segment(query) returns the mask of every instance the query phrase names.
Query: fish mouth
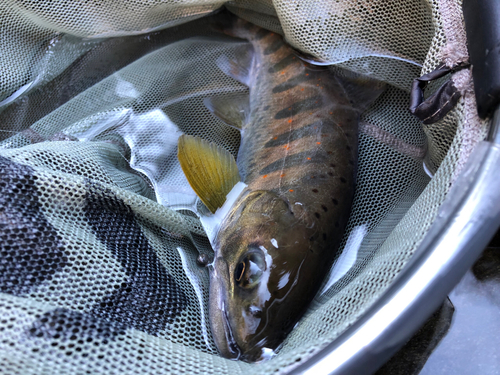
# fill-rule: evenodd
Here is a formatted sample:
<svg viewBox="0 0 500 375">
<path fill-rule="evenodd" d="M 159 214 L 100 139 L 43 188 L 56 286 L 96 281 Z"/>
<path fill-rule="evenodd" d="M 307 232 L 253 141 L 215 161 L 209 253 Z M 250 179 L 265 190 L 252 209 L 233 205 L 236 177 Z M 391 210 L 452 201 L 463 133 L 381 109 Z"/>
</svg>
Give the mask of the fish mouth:
<svg viewBox="0 0 500 375">
<path fill-rule="evenodd" d="M 241 357 L 242 352 L 239 346 L 234 338 L 227 314 L 225 302 L 223 302 L 223 315 L 222 319 L 228 353 L 224 354 L 230 354 L 228 357 L 232 359 L 237 360 Z"/>
</svg>

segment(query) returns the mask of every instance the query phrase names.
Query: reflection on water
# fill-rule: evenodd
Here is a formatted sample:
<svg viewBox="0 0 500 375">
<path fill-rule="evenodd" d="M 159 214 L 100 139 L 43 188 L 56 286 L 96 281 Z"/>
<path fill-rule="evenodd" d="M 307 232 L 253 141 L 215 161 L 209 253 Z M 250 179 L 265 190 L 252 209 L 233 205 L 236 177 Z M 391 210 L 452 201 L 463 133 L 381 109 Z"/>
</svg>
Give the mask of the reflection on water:
<svg viewBox="0 0 500 375">
<path fill-rule="evenodd" d="M 353 267 L 357 258 L 357 254 L 363 240 L 367 233 L 368 225 L 364 224 L 354 228 L 350 233 L 343 251 L 334 264 L 328 276 L 328 280 L 318 295 L 324 294 L 327 291 Z"/>
</svg>

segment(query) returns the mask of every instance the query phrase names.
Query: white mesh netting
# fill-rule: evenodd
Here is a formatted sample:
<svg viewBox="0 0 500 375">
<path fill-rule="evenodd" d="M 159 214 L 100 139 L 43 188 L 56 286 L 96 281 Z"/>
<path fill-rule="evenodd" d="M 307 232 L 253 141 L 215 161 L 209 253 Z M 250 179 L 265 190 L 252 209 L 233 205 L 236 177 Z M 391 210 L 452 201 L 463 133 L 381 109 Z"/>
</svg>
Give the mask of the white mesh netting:
<svg viewBox="0 0 500 375">
<path fill-rule="evenodd" d="M 176 161 L 176 140 L 183 131 L 216 142 L 237 155 L 240 133 L 211 116 L 202 99 L 217 94 L 244 92 L 248 89 L 219 71 L 215 62 L 221 54 L 232 58 L 243 42 L 228 38 L 212 27 L 210 12 L 222 7 L 223 1 L 85 1 L 65 2 L 8 0 L 0 4 L 0 124 L 0 351 L 1 373 L 207 373 L 256 374 L 288 371 L 336 338 L 371 306 L 405 265 L 431 225 L 439 207 L 472 148 L 485 135 L 486 123 L 478 121 L 471 92 L 466 89 L 455 110 L 441 121 L 424 127 L 408 113 L 408 91 L 412 79 L 435 68 L 443 59 L 443 51 L 451 44 L 460 45 L 461 20 L 460 0 L 412 0 L 399 7 L 392 1 L 363 0 L 329 1 L 233 1 L 225 4 L 231 12 L 260 26 L 284 35 L 290 44 L 317 59 L 381 79 L 391 85 L 362 117 L 357 188 L 352 212 L 343 242 L 353 265 L 345 272 L 334 269 L 305 317 L 286 340 L 278 355 L 265 363 L 251 364 L 226 360 L 217 354 L 207 321 L 208 270 L 195 265 L 198 253 L 212 251 L 197 218 L 184 209 L 194 208 L 196 200 Z M 423 170 L 423 161 L 435 175 L 431 180 Z"/>
</svg>

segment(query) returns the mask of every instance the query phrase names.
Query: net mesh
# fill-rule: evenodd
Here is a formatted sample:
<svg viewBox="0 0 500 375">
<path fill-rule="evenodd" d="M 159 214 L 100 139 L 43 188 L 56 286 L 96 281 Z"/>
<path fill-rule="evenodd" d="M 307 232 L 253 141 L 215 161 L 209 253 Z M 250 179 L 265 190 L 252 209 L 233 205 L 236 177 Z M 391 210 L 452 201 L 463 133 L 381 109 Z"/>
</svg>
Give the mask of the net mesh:
<svg viewBox="0 0 500 375">
<path fill-rule="evenodd" d="M 471 92 L 466 91 L 454 110 L 440 122 L 424 127 L 408 113 L 410 80 L 435 68 L 443 59 L 443 51 L 450 42 L 458 43 L 453 30 L 462 25 L 459 0 L 411 0 L 402 7 L 391 1 L 362 0 L 313 2 L 267 1 L 232 1 L 225 4 L 230 11 L 260 26 L 284 35 L 291 45 L 321 61 L 387 81 L 389 87 L 363 116 L 360 126 L 359 170 L 353 208 L 339 257 L 352 257 L 351 267 L 341 272 L 334 266 L 312 306 L 285 341 L 276 358 L 254 365 L 219 357 L 207 321 L 208 273 L 196 264 L 197 254 L 212 252 L 198 219 L 189 212 L 199 205 L 176 160 L 177 138 L 183 133 L 201 136 L 237 154 L 241 135 L 210 114 L 203 104 L 204 97 L 245 92 L 247 88 L 219 71 L 215 62 L 222 55 L 233 58 L 245 41 L 230 39 L 211 27 L 209 13 L 224 5 L 219 1 L 123 1 L 65 2 L 10 0 L 0 3 L 0 68 L 0 320 L 0 373 L 156 373 L 257 374 L 288 371 L 335 339 L 373 304 L 405 265 L 425 235 L 451 185 L 474 145 L 486 135 L 486 123 L 478 120 Z M 424 163 L 434 176 L 431 180 L 423 168 Z"/>
</svg>

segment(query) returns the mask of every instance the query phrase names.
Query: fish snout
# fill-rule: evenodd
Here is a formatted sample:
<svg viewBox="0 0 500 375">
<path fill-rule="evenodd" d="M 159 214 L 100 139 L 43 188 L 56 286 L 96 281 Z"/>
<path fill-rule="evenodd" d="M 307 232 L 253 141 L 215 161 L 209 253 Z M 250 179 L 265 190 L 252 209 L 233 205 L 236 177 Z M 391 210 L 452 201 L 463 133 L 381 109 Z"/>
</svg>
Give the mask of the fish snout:
<svg viewBox="0 0 500 375">
<path fill-rule="evenodd" d="M 214 263 L 215 265 L 214 269 L 211 273 L 210 292 L 210 320 L 213 337 L 217 347 L 221 355 L 227 358 L 236 360 L 240 358 L 242 351 L 235 339 L 231 326 L 228 315 L 227 297 L 225 292 L 227 288 L 224 286 L 225 276 L 228 272 L 228 264 L 223 258 L 217 257 Z"/>
<path fill-rule="evenodd" d="M 220 345 L 219 349 L 224 357 L 237 360 L 241 358 L 241 354 L 242 352 L 239 346 L 234 337 L 229 321 L 226 308 L 224 307 L 221 314 L 222 318 L 222 322 L 225 335 L 225 345 Z"/>
<path fill-rule="evenodd" d="M 226 358 L 237 360 L 241 358 L 242 351 L 236 340 L 231 327 L 228 317 L 225 304 L 223 301 L 217 314 L 211 313 L 212 317 L 211 321 L 213 337 L 217 347 L 221 355 Z"/>
</svg>

